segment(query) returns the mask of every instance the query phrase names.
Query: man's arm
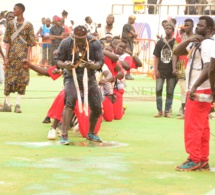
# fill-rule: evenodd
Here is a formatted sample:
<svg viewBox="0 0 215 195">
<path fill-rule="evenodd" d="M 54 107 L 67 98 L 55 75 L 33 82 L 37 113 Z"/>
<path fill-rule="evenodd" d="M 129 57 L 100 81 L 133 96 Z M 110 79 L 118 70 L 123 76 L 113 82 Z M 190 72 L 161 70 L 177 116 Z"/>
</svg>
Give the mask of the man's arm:
<svg viewBox="0 0 215 195">
<path fill-rule="evenodd" d="M 43 68 L 32 64 L 28 61 L 30 60 L 25 59 L 24 58 L 23 63 L 24 68 L 29 68 L 42 75 L 49 76 L 48 71 L 48 69 L 47 68 Z"/>
<path fill-rule="evenodd" d="M 32 51 L 32 47 L 28 47 L 27 59 L 30 60 L 30 56 Z"/>
<path fill-rule="evenodd" d="M 56 35 L 54 36 L 56 40 L 57 39 L 63 39 L 64 30 L 63 27 L 60 35 Z"/>
<path fill-rule="evenodd" d="M 204 38 L 203 36 L 199 35 L 196 35 L 192 36 L 186 40 L 181 42 L 182 43 L 178 44 L 176 48 L 174 49 L 173 54 L 177 56 L 187 55 L 188 53 L 187 49 L 186 49 L 189 44 L 193 42 L 193 43 L 197 43 L 201 42 Z"/>
<path fill-rule="evenodd" d="M 29 68 L 40 74 L 45 76 L 49 76 L 50 78 L 50 75 L 48 73 L 48 69 L 46 68 L 44 68 L 31 64 L 30 63 Z"/>
<path fill-rule="evenodd" d="M 68 40 L 65 40 L 61 41 L 61 42 L 58 48 L 56 56 L 57 66 L 58 68 L 62 69 L 66 68 L 68 64 L 66 63 L 65 62 L 67 58 L 67 54 L 66 53 L 70 44 L 66 41 Z"/>
<path fill-rule="evenodd" d="M 114 62 L 118 61 L 118 57 L 113 53 L 110 52 L 106 50 L 103 50 L 103 54 L 108 58 L 111 59 L 112 62 Z"/>
<path fill-rule="evenodd" d="M 5 47 L 6 47 L 5 51 L 5 55 L 4 62 L 5 66 L 7 66 L 9 62 L 9 58 L 8 60 L 9 54 L 10 44 L 9 43 L 5 43 Z"/>
<path fill-rule="evenodd" d="M 124 61 L 120 61 L 123 68 L 124 69 L 127 71 L 130 70 L 130 64 L 129 66 L 128 62 Z"/>
<path fill-rule="evenodd" d="M 36 36 L 37 38 L 41 32 L 42 34 L 42 27 L 39 27 L 41 28 L 37 31 Z"/>
<path fill-rule="evenodd" d="M 132 34 L 132 37 L 137 38 L 138 36 L 139 35 L 135 33 L 134 30 L 131 30 L 128 32 Z"/>
<path fill-rule="evenodd" d="M 31 64 L 27 59 L 23 59 L 22 64 L 23 62 L 23 66 L 25 69 L 29 69 L 29 68 L 42 75 L 50 77 L 54 80 L 58 78 L 62 74 L 60 70 L 56 68 L 56 66 L 51 67 L 47 69 L 48 68 L 44 68 Z"/>
<path fill-rule="evenodd" d="M 190 99 L 193 99 L 195 96 L 196 89 L 204 82 L 208 79 L 208 74 L 210 63 L 205 63 L 203 67 L 203 69 L 201 73 L 201 74 L 192 87 L 190 91 Z"/>
<path fill-rule="evenodd" d="M 104 62 L 104 57 L 103 52 L 101 46 L 101 45 L 98 40 L 96 40 L 91 43 L 94 44 L 93 51 L 90 51 L 95 53 L 94 57 L 95 55 L 95 62 L 89 61 L 86 65 L 86 67 L 89 67 L 90 69 L 97 70 L 101 68 Z M 96 43 L 93 43 L 94 42 Z"/>
<path fill-rule="evenodd" d="M 173 72 L 172 72 L 175 76 L 177 73 L 177 71 L 176 66 L 179 59 L 179 57 L 173 54 L 172 61 Z"/>
<path fill-rule="evenodd" d="M 133 26 L 129 24 L 125 24 L 123 28 L 124 30 L 125 28 L 125 33 L 124 31 L 125 35 L 125 36 L 134 37 L 132 38 L 137 38 L 138 34 L 135 33 Z"/>
<path fill-rule="evenodd" d="M 52 40 L 56 39 L 54 37 L 54 32 L 53 27 L 51 27 L 50 32 L 49 36 L 50 34 L 50 39 Z"/>
<path fill-rule="evenodd" d="M 102 73 L 105 78 L 100 81 L 100 83 L 105 84 L 103 83 L 109 82 L 113 82 L 114 79 L 110 71 L 111 70 L 106 70 L 102 72 Z"/>
<path fill-rule="evenodd" d="M 173 52 L 174 55 L 176 56 L 187 55 L 188 53 L 188 51 L 186 49 L 187 47 L 190 43 L 191 42 L 187 39 L 188 40 L 184 41 L 177 45 Z"/>
<path fill-rule="evenodd" d="M 132 52 L 128 49 L 126 48 L 125 52 L 129 54 L 131 56 L 132 56 Z"/>
<path fill-rule="evenodd" d="M 0 45 L 0 53 L 3 59 L 3 61 L 5 57 L 3 51 L 2 52 L 2 47 Z"/>
<path fill-rule="evenodd" d="M 138 56 L 134 55 L 133 58 L 134 61 L 137 67 L 142 67 L 143 65 Z"/>
<path fill-rule="evenodd" d="M 201 59 L 203 64 L 203 68 L 199 77 L 194 84 L 191 89 L 190 94 L 190 99 L 193 99 L 195 94 L 196 89 L 204 82 L 209 78 L 208 75 L 210 65 L 211 57 L 211 44 L 214 44 L 214 41 L 208 39 L 208 40 L 203 41 L 201 45 Z"/>
<path fill-rule="evenodd" d="M 208 74 L 210 83 L 211 93 L 213 95 L 214 101 L 215 99 L 215 58 L 212 57 L 211 60 Z"/>
<path fill-rule="evenodd" d="M 63 39 L 63 33 L 60 35 L 52 35 L 52 39 Z"/>
<path fill-rule="evenodd" d="M 154 74 L 155 78 L 159 78 L 160 76 L 160 74 L 158 70 L 158 65 L 160 58 L 154 55 Z"/>
</svg>

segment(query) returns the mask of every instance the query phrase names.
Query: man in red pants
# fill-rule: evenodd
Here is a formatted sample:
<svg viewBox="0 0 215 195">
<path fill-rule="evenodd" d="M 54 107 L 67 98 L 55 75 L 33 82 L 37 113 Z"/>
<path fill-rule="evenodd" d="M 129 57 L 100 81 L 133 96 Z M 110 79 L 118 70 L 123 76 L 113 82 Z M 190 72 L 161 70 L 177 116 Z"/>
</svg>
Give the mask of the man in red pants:
<svg viewBox="0 0 215 195">
<path fill-rule="evenodd" d="M 124 76 L 124 74 L 120 72 L 119 74 L 120 69 L 121 71 L 121 66 L 117 63 L 119 59 L 115 53 L 113 53 L 113 51 L 112 47 L 108 46 L 106 46 L 103 51 L 104 55 L 104 62 L 107 66 L 110 71 L 114 77 L 114 79 L 117 79 L 119 75 Z M 110 122 L 114 120 L 114 110 L 113 105 L 116 101 L 116 95 L 117 94 L 113 93 L 113 85 L 115 84 L 112 84 L 112 93 L 106 94 L 104 97 L 104 101 L 102 102 L 103 108 L 103 119 L 106 121 Z"/>
<path fill-rule="evenodd" d="M 182 42 L 175 48 L 174 53 L 177 56 L 189 54 L 190 58 L 186 70 L 186 76 L 187 98 L 185 114 L 184 127 L 184 135 L 185 147 L 186 151 L 189 155 L 186 161 L 180 165 L 176 167 L 176 170 L 181 171 L 190 171 L 202 169 L 209 170 L 209 163 L 208 165 L 209 157 L 209 144 L 210 136 L 209 117 L 208 117 L 211 107 L 211 102 L 201 102 L 195 100 L 195 93 L 211 94 L 209 79 L 208 81 L 208 71 L 210 63 L 211 55 L 211 44 L 215 44 L 211 38 L 210 39 L 214 24 L 212 17 L 206 16 L 201 16 L 197 24 L 196 31 L 196 35 L 193 36 Z"/>
</svg>

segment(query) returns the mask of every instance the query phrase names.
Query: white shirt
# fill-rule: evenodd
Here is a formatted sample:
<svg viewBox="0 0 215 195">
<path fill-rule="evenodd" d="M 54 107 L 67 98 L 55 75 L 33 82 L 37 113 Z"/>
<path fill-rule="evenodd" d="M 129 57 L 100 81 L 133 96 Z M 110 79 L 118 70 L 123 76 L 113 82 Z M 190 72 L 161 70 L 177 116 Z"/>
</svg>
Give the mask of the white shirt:
<svg viewBox="0 0 215 195">
<path fill-rule="evenodd" d="M 106 72 L 104 71 L 109 70 L 107 65 L 105 64 L 103 64 L 102 69 L 102 71 L 101 72 L 97 71 L 96 72 L 96 78 L 98 84 L 103 77 L 103 72 Z"/>
<path fill-rule="evenodd" d="M 186 70 L 186 91 L 190 91 L 190 90 L 194 84 L 201 74 L 202 66 L 201 58 L 203 62 L 203 64 L 210 62 L 211 56 L 211 46 L 213 42 L 214 44 L 213 40 L 209 39 L 204 39 L 206 40 L 202 41 L 201 45 L 199 48 L 201 49 L 201 53 L 198 48 L 195 55 L 195 58 L 193 64 L 193 68 L 191 73 L 191 77 L 189 80 L 190 68 L 192 61 L 193 51 L 189 59 Z M 197 89 L 198 90 L 210 89 L 210 85 L 209 80 L 206 80 L 205 82 L 200 85 Z M 188 53 L 191 49 L 192 43 L 190 43 L 187 47 L 187 48 Z M 195 51 L 195 50 L 196 49 L 192 50 Z M 189 83 L 189 87 L 188 85 Z"/>
<path fill-rule="evenodd" d="M 113 94 L 113 87 L 111 83 L 109 82 L 106 83 L 106 84 L 102 86 L 102 94 L 106 95 L 109 94 Z M 108 70 L 109 70 L 108 66 L 105 64 L 103 64 L 102 69 L 102 71 L 100 72 L 97 71 L 96 74 L 96 78 L 98 84 L 102 78 L 103 79 L 104 78 L 103 73 Z"/>
<path fill-rule="evenodd" d="M 211 46 L 211 57 L 214 58 L 215 58 L 215 39 L 214 42 Z"/>
<path fill-rule="evenodd" d="M 64 25 L 69 27 L 73 26 L 72 25 L 69 19 L 67 18 L 65 18 L 64 21 Z"/>
<path fill-rule="evenodd" d="M 99 34 L 99 39 L 104 38 L 107 32 L 106 28 L 106 24 L 105 26 L 97 29 Z M 117 29 L 113 27 L 109 33 L 110 33 L 114 36 L 112 37 L 116 36 L 120 36 L 122 34 L 120 33 L 119 33 Z"/>
<path fill-rule="evenodd" d="M 4 36 L 6 28 L 5 27 L 3 24 L 0 24 L 0 37 L 1 35 Z"/>
<path fill-rule="evenodd" d="M 86 23 L 85 26 L 87 28 L 88 34 L 95 33 L 97 29 L 97 24 L 93 22 L 90 24 Z"/>
</svg>

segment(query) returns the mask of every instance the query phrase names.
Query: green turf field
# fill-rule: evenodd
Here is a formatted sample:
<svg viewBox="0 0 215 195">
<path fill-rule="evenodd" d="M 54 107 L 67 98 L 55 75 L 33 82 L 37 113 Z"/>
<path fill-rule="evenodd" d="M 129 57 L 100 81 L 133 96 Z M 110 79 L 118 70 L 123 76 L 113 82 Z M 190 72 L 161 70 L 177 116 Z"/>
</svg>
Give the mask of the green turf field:
<svg viewBox="0 0 215 195">
<path fill-rule="evenodd" d="M 53 141 L 47 141 L 47 133 L 51 124 L 43 124 L 42 122 L 53 100 L 63 86 L 63 78 L 53 82 L 50 78 L 31 73 L 31 82 L 21 104 L 23 112 L 22 114 L 10 113 L 0 113 L 1 122 L 0 151 L 0 194 L 5 195 L 9 194 L 28 195 L 57 195 L 84 194 L 95 195 L 99 194 L 106 195 L 179 195 L 201 194 L 211 195 L 215 194 L 215 120 L 211 120 L 211 148 L 210 161 L 211 171 L 191 172 L 178 172 L 173 168 L 185 161 L 187 156 L 184 150 L 183 135 L 183 120 L 175 119 L 180 106 L 179 86 L 177 86 L 173 106 L 174 118 L 154 118 L 153 115 L 157 112 L 156 108 L 154 91 L 155 81 L 142 75 L 135 75 L 135 80 L 127 82 L 124 104 L 128 107 L 122 120 L 109 123 L 103 121 L 99 136 L 104 140 L 108 142 L 111 146 L 102 146 L 88 142 L 83 138 L 70 132 L 70 136 L 71 145 L 67 146 L 60 145 L 59 140 Z M 0 102 L 3 103 L 3 86 L 0 86 Z M 14 105 L 16 101 L 15 95 L 12 95 L 11 101 Z"/>
</svg>

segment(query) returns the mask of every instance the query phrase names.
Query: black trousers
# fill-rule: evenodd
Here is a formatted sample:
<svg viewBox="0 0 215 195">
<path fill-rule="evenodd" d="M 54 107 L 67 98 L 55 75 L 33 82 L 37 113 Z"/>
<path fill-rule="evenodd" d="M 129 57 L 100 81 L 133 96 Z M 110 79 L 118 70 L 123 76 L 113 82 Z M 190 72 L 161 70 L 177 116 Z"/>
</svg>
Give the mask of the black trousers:
<svg viewBox="0 0 215 195">
<path fill-rule="evenodd" d="M 90 115 L 90 127 L 89 131 L 90 133 L 94 133 L 94 131 L 97 121 L 101 114 L 101 98 L 97 83 L 95 77 L 91 77 L 88 82 L 88 98 L 90 110 L 91 110 Z M 64 79 L 65 91 L 65 109 L 68 108 L 74 110 L 76 104 L 77 96 L 77 92 L 75 86 L 73 77 L 71 76 L 72 77 L 67 77 Z M 79 86 L 81 94 L 83 94 L 83 84 L 82 79 L 78 79 Z"/>
</svg>

